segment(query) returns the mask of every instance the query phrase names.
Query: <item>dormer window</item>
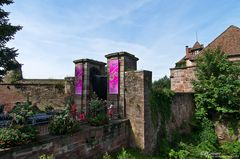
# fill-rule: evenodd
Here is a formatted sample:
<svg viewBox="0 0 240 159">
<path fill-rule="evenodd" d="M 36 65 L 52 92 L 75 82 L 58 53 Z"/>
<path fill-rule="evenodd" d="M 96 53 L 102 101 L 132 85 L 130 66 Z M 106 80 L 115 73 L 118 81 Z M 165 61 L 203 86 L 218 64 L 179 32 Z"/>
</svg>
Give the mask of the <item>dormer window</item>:
<svg viewBox="0 0 240 159">
<path fill-rule="evenodd" d="M 199 52 L 199 50 L 197 50 L 193 52 L 193 55 L 197 55 Z"/>
</svg>

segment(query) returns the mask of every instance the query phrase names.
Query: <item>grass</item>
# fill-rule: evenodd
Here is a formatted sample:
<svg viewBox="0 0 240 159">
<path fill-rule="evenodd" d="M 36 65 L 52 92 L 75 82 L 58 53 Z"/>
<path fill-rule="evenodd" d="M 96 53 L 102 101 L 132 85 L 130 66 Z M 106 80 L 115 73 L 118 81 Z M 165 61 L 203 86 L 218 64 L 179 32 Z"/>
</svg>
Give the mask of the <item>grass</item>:
<svg viewBox="0 0 240 159">
<path fill-rule="evenodd" d="M 136 159 L 163 159 L 162 157 L 149 155 L 145 154 L 138 149 L 128 148 L 124 150 L 128 151 L 126 152 Z M 123 150 L 120 150 L 120 151 L 111 155 L 112 159 L 117 159 L 120 155 Z"/>
</svg>

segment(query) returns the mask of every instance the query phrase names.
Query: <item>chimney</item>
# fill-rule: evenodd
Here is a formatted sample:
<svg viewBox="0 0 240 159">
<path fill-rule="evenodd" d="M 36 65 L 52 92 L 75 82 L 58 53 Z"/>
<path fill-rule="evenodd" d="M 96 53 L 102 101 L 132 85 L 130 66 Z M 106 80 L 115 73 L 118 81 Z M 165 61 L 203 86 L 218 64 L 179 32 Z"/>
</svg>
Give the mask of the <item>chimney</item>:
<svg viewBox="0 0 240 159">
<path fill-rule="evenodd" d="M 187 45 L 186 48 L 186 59 L 189 59 L 190 55 L 189 51 L 189 47 Z"/>
</svg>

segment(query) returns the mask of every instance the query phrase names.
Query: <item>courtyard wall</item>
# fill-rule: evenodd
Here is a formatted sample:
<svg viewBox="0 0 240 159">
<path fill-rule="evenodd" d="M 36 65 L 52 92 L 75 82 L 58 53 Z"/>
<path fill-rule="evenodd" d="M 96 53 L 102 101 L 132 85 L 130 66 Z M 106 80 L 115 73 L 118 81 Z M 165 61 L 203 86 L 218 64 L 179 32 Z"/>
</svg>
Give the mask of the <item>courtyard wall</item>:
<svg viewBox="0 0 240 159">
<path fill-rule="evenodd" d="M 65 85 L 64 80 L 38 79 L 32 79 L 30 80 L 23 80 L 19 81 L 16 83 L 0 83 L 0 104 L 4 104 L 6 109 L 4 110 L 9 111 L 14 107 L 17 102 L 24 102 L 28 100 L 32 102 L 32 103 L 40 108 L 44 108 L 45 106 L 50 105 L 54 107 L 55 108 L 60 108 L 64 106 L 64 100 L 65 98 L 68 94 L 65 93 Z"/>
<path fill-rule="evenodd" d="M 195 72 L 196 66 L 189 66 L 191 67 L 174 68 L 170 69 L 171 88 L 171 90 L 178 93 L 179 92 L 185 93 L 184 92 L 190 93 L 194 92 L 192 83 L 191 82 L 191 81 L 196 79 L 195 74 Z"/>
<path fill-rule="evenodd" d="M 35 143 L 30 144 L 21 146 L 4 151 L 0 151 L 0 159 L 34 159 L 45 158 L 52 157 L 58 159 L 92 159 L 101 158 L 105 152 L 114 152 L 119 150 L 123 147 L 128 147 L 129 127 L 129 120 L 124 119 L 122 120 L 113 122 L 110 124 L 98 127 L 95 127 L 84 125 L 81 126 L 82 129 L 77 133 L 71 135 L 57 136 L 49 136 L 42 139 Z"/>
</svg>

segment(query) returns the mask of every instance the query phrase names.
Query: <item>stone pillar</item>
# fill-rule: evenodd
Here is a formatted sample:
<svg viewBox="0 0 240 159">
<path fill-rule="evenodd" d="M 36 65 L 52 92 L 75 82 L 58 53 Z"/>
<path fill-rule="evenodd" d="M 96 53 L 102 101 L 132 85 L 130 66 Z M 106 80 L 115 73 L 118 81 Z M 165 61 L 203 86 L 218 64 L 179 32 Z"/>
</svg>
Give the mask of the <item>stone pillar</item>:
<svg viewBox="0 0 240 159">
<path fill-rule="evenodd" d="M 106 63 L 90 59 L 80 59 L 74 61 L 75 65 L 82 64 L 83 68 L 83 72 L 82 87 L 82 95 L 81 95 L 74 93 L 75 94 L 74 98 L 75 104 L 76 102 L 78 112 L 81 112 L 88 113 L 88 107 L 89 101 L 93 92 L 92 93 L 91 86 L 90 71 L 93 69 L 98 70 L 100 76 L 105 74 L 105 67 Z M 76 74 L 75 75 L 76 77 Z"/>
<path fill-rule="evenodd" d="M 107 89 L 108 94 L 107 97 L 108 101 L 112 102 L 114 106 L 117 111 L 115 115 L 117 114 L 118 117 L 122 118 L 126 117 L 126 112 L 125 93 L 125 71 L 129 71 L 136 70 L 137 68 L 137 64 L 138 58 L 131 54 L 127 52 L 115 52 L 117 53 L 112 53 L 105 56 L 107 58 L 108 66 L 107 70 L 108 72 L 108 91 Z M 118 81 L 118 94 L 110 94 L 109 91 L 109 62 L 112 60 L 119 60 Z"/>
<path fill-rule="evenodd" d="M 64 78 L 65 82 L 64 85 L 65 83 L 65 88 L 64 86 L 65 90 L 65 94 L 72 95 L 74 94 L 74 89 L 75 83 L 74 85 L 75 81 L 75 77 L 66 77 Z"/>
<path fill-rule="evenodd" d="M 125 88 L 126 102 L 126 116 L 130 121 L 131 126 L 130 145 L 132 147 L 136 147 L 146 152 L 150 152 L 152 151 L 155 144 L 156 139 L 154 133 L 154 128 L 151 117 L 150 102 L 150 93 L 152 82 L 152 72 L 148 71 L 127 71 L 129 72 L 125 72 L 125 78 L 126 86 L 125 84 L 126 90 Z"/>
</svg>

